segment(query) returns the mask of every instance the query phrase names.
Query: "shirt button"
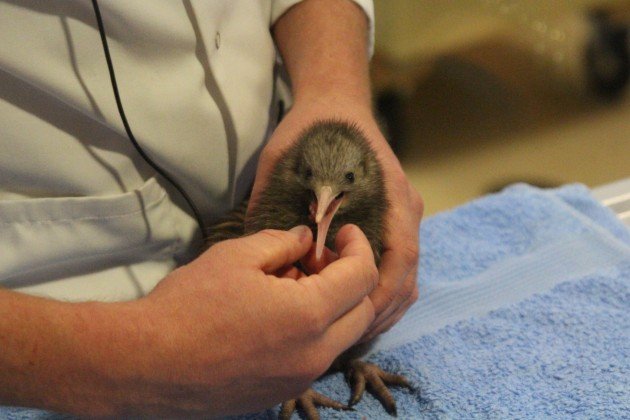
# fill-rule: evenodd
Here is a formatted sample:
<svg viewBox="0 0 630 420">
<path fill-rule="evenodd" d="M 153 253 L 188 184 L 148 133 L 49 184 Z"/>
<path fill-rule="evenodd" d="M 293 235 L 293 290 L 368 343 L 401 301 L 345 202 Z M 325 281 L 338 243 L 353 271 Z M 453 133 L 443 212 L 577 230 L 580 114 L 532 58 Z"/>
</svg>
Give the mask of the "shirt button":
<svg viewBox="0 0 630 420">
<path fill-rule="evenodd" d="M 220 32 L 217 31 L 215 35 L 215 46 L 217 50 L 220 48 L 221 41 L 221 37 Z"/>
</svg>

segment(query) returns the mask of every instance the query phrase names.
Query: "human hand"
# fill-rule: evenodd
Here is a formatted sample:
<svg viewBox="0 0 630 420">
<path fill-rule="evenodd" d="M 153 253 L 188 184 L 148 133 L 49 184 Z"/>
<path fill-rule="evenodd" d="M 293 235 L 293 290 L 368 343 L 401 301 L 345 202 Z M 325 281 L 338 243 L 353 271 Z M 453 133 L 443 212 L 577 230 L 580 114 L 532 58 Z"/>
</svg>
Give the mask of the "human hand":
<svg viewBox="0 0 630 420">
<path fill-rule="evenodd" d="M 136 376 L 145 384 L 142 395 L 135 395 L 134 401 L 147 403 L 137 413 L 147 415 L 221 415 L 248 412 L 268 407 L 299 394 L 327 369 L 336 357 L 360 338 L 374 318 L 374 310 L 368 295 L 376 285 L 378 276 L 369 244 L 361 231 L 356 226 L 345 226 L 337 236 L 338 259 L 316 275 L 305 276 L 291 266 L 308 252 L 312 244 L 312 234 L 308 228 L 300 227 L 288 232 L 270 230 L 215 245 L 193 262 L 176 270 L 158 285 L 154 291 L 138 302 L 144 319 L 153 326 L 145 361 Z"/>
<path fill-rule="evenodd" d="M 419 259 L 419 229 L 425 206 L 420 195 L 409 182 L 398 160 L 373 119 L 365 118 L 359 123 L 373 147 L 382 166 L 389 207 L 385 216 L 385 228 L 379 272 L 380 278 L 378 287 L 369 295 L 375 307 L 376 317 L 370 328 L 360 341 L 368 341 L 391 328 L 406 312 L 417 299 L 419 294 L 417 279 Z"/>
<path fill-rule="evenodd" d="M 384 249 L 381 257 L 379 286 L 370 295 L 375 307 L 377 318 L 361 341 L 366 341 L 385 331 L 401 318 L 409 307 L 418 298 L 418 289 L 416 279 L 418 264 L 418 230 L 423 211 L 423 201 L 408 181 L 398 161 L 379 129 L 370 110 L 342 96 L 321 95 L 306 102 L 297 102 L 277 128 L 261 155 L 252 195 L 249 206 L 255 206 L 260 193 L 265 186 L 270 173 L 282 154 L 299 136 L 301 132 L 316 121 L 330 118 L 343 119 L 357 124 L 369 140 L 382 166 L 387 195 L 390 206 L 385 217 Z"/>
</svg>

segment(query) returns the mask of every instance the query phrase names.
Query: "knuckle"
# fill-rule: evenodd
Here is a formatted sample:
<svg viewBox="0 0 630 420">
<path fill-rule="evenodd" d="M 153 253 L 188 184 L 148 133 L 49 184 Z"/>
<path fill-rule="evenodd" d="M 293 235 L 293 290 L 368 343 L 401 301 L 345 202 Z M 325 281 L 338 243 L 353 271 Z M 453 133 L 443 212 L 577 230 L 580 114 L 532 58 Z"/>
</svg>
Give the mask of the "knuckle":
<svg viewBox="0 0 630 420">
<path fill-rule="evenodd" d="M 327 352 L 319 346 L 313 346 L 312 348 L 305 351 L 302 360 L 302 362 L 299 367 L 300 372 L 299 376 L 309 383 L 312 383 L 326 371 L 332 362 L 331 357 L 327 355 Z"/>
<path fill-rule="evenodd" d="M 360 257 L 354 257 L 351 265 L 348 266 L 348 275 L 350 275 L 362 284 L 366 286 L 366 295 L 377 286 L 379 282 L 379 272 L 373 258 L 369 259 L 370 260 Z"/>
<path fill-rule="evenodd" d="M 260 235 L 266 237 L 271 240 L 277 241 L 281 241 L 286 240 L 286 238 L 284 234 L 284 232 L 278 230 L 270 229 L 264 229 L 259 232 Z"/>
<path fill-rule="evenodd" d="M 275 246 L 263 246 L 257 247 L 256 252 L 261 255 L 265 261 L 274 256 L 278 252 L 278 248 L 277 244 L 284 244 L 289 240 L 289 236 L 285 234 L 285 232 L 279 230 L 269 229 L 264 229 L 258 233 L 262 240 L 262 242 L 268 245 L 276 244 Z M 286 249 L 283 246 L 282 249 Z M 286 252 L 290 252 L 287 249 Z"/>
<path fill-rule="evenodd" d="M 406 266 L 411 267 L 415 266 L 418 262 L 419 258 L 419 246 L 417 242 L 413 241 L 409 241 L 409 243 L 401 250 L 402 254 L 403 262 Z"/>
<path fill-rule="evenodd" d="M 384 285 L 380 287 L 383 287 L 384 307 L 389 307 L 394 304 L 395 301 L 398 294 L 396 290 L 394 290 L 390 287 Z"/>
<path fill-rule="evenodd" d="M 404 307 L 408 307 L 417 300 L 418 296 L 418 288 L 415 281 L 411 281 L 413 277 L 410 277 L 408 281 L 406 281 L 402 288 L 400 292 L 400 298 L 399 296 L 400 301 Z"/>
<path fill-rule="evenodd" d="M 410 185 L 409 190 L 410 188 L 411 204 L 411 208 L 413 212 L 421 217 L 423 217 L 422 216 L 424 212 L 424 201 L 420 194 L 419 194 L 414 187 Z"/>
<path fill-rule="evenodd" d="M 297 386 L 307 388 L 318 376 L 318 367 L 317 354 L 309 348 L 302 348 L 300 352 L 294 354 L 290 357 L 285 357 L 284 360 L 283 365 L 278 373 L 292 378 L 292 382 Z"/>
<path fill-rule="evenodd" d="M 371 263 L 363 266 L 365 271 L 366 278 L 370 280 L 372 287 L 376 287 L 378 285 L 379 279 L 379 273 L 378 269 L 375 264 L 376 263 Z"/>
<path fill-rule="evenodd" d="M 388 332 L 393 326 L 396 323 L 392 321 L 390 321 L 382 325 L 378 332 L 378 335 Z"/>
<path fill-rule="evenodd" d="M 320 311 L 313 309 L 307 309 L 302 311 L 299 321 L 303 327 L 303 331 L 310 337 L 318 337 L 322 335 L 326 330 L 328 326 L 324 316 Z"/>
<path fill-rule="evenodd" d="M 411 293 L 409 300 L 410 305 L 414 303 L 418 300 L 419 296 L 419 289 L 416 284 Z"/>
</svg>

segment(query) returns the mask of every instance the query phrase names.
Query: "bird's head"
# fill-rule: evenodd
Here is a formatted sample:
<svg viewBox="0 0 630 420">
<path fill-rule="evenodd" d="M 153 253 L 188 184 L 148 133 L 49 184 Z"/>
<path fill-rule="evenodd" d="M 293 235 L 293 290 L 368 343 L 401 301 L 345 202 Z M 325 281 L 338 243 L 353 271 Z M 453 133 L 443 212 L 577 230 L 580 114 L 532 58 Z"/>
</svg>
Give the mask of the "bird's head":
<svg viewBox="0 0 630 420">
<path fill-rule="evenodd" d="M 316 258 L 321 258 L 329 227 L 335 215 L 352 211 L 359 206 L 369 205 L 369 199 L 375 185 L 375 179 L 381 176 L 380 169 L 373 152 L 361 132 L 355 127 L 346 123 L 334 121 L 317 123 L 304 133 L 298 142 L 294 173 L 299 183 L 305 192 L 305 196 L 309 203 L 310 216 L 317 226 Z"/>
</svg>

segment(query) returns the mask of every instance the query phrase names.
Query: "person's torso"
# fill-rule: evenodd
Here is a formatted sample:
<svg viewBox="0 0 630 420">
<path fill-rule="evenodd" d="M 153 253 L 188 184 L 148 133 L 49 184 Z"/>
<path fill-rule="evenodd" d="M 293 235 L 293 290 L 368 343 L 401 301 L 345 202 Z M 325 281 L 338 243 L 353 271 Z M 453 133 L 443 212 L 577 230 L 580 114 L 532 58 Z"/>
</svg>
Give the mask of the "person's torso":
<svg viewBox="0 0 630 420">
<path fill-rule="evenodd" d="M 137 154 L 125 132 L 116 106 L 94 12 L 89 1 L 9 2 L 0 5 L 0 196 L 0 284 L 16 287 L 150 261 L 165 261 L 171 269 L 174 257 L 185 258 L 198 228 L 185 201 Z M 208 222 L 242 200 L 253 178 L 258 153 L 275 120 L 274 81 L 275 50 L 269 31 L 271 8 L 268 2 L 251 1 L 175 2 L 171 1 L 133 2 L 108 0 L 99 2 L 124 109 L 131 128 L 143 150 L 185 189 Z"/>
</svg>

